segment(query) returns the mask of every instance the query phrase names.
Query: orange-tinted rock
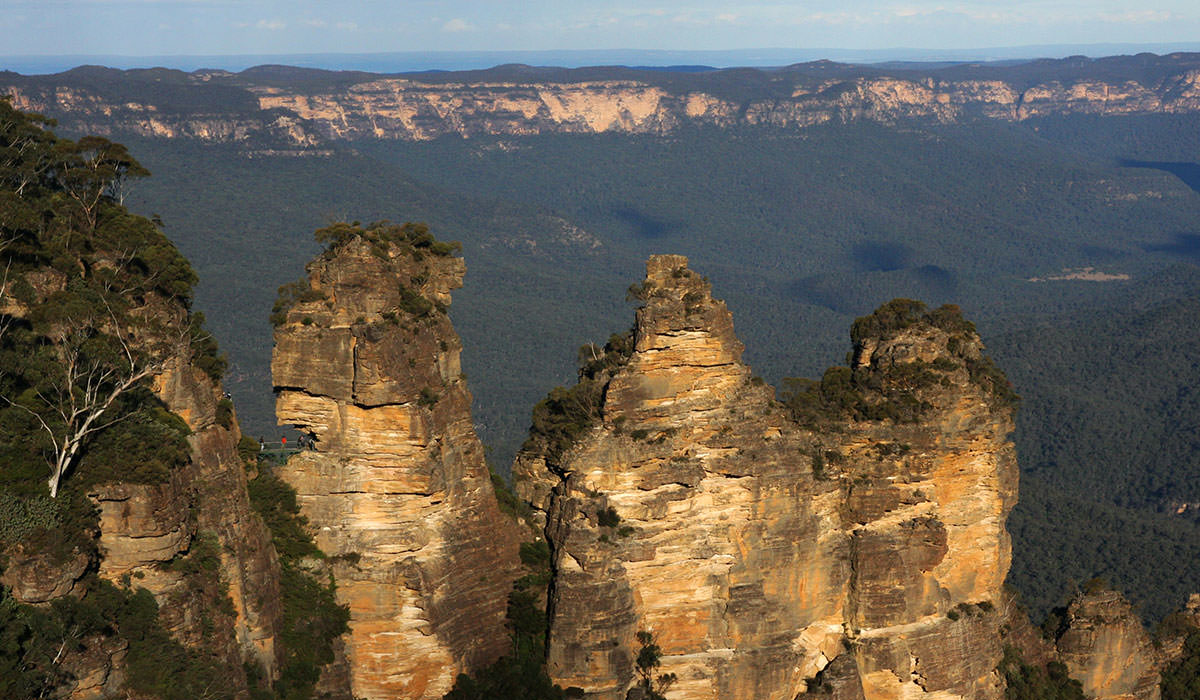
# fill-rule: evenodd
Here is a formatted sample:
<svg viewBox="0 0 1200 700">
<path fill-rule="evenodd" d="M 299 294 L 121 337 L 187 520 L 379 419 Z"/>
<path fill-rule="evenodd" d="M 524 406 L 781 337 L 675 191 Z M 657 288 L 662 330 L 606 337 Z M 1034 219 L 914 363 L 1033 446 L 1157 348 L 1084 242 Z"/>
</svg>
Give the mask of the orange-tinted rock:
<svg viewBox="0 0 1200 700">
<path fill-rule="evenodd" d="M 0 573 L 0 585 L 8 587 L 13 598 L 24 603 L 44 603 L 72 593 L 92 562 L 88 554 L 77 549 L 71 552 L 65 561 L 58 561 L 37 549 L 18 544 L 5 551 L 5 567 Z"/>
<path fill-rule="evenodd" d="M 353 695 L 364 698 L 439 698 L 450 689 L 457 674 L 486 666 L 510 648 L 505 622 L 507 596 L 518 573 L 518 529 L 498 508 L 484 457 L 469 413 L 470 397 L 459 365 L 460 342 L 444 312 L 451 289 L 460 286 L 464 267 L 461 259 L 418 251 L 404 244 L 376 247 L 356 237 L 310 264 L 311 300 L 295 304 L 278 330 L 272 368 L 278 393 L 277 414 L 281 423 L 294 425 L 315 438 L 315 449 L 294 455 L 278 474 L 295 487 L 319 547 L 331 557 L 339 601 L 350 607 L 350 631 L 343 639 Z"/>
<path fill-rule="evenodd" d="M 1073 679 L 1079 680 L 1086 695 L 1097 700 L 1156 700 L 1159 696 L 1159 658 L 1140 620 L 1132 611 L 1132 607 L 1119 592 L 1098 586 L 1097 590 L 1079 595 L 1068 605 L 1065 629 L 1056 641 L 1058 656 L 1067 666 Z"/>
<path fill-rule="evenodd" d="M 1009 121 L 1064 114 L 1127 115 L 1200 112 L 1200 69 L 1185 55 L 1158 58 L 1157 70 L 1118 68 L 1125 79 L 1097 65 L 1096 78 L 1071 66 L 1069 79 L 1051 66 L 1041 79 L 1026 72 L 1017 78 L 1000 69 L 958 79 L 844 72 L 840 75 L 776 74 L 771 96 L 735 98 L 701 80 L 683 85 L 665 86 L 626 75 L 618 79 L 570 79 L 532 74 L 526 80 L 462 79 L 440 83 L 386 76 L 364 76 L 356 82 L 300 90 L 281 83 L 247 84 L 252 78 L 209 74 L 189 76 L 195 90 L 220 89 L 242 93 L 237 108 L 188 113 L 148 97 L 140 101 L 67 79 L 0 77 L 0 92 L 11 95 L 17 108 L 51 114 L 76 131 L 110 134 L 117 130 L 155 138 L 186 138 L 212 142 L 240 142 L 264 138 L 296 148 L 309 148 L 342 140 L 377 139 L 428 140 L 451 134 L 465 136 L 492 135 L 521 136 L 561 133 L 669 133 L 689 125 L 723 128 L 750 125 L 802 128 L 830 122 L 869 120 L 888 123 L 907 118 L 953 123 L 979 117 Z"/>
<path fill-rule="evenodd" d="M 855 355 L 863 413 L 883 415 L 901 393 L 923 407 L 919 422 L 847 417 L 809 428 L 797 423 L 743 363 L 729 313 L 680 256 L 655 256 L 649 261 L 630 354 L 607 372 L 592 426 L 563 453 L 537 432 L 514 466 L 519 492 L 541 510 L 555 555 L 549 669 L 557 683 L 583 687 L 591 698 L 620 700 L 635 681 L 636 632 L 651 631 L 663 651 L 661 672 L 677 675 L 669 697 L 684 699 L 787 699 L 827 686 L 841 697 L 880 700 L 904 697 L 995 698 L 1002 694 L 993 671 L 1000 657 L 997 602 L 1010 559 L 1004 521 L 1015 500 L 1016 476 L 1009 409 L 997 403 L 968 369 L 982 348 L 969 325 L 939 327 L 928 319 L 859 340 Z"/>
</svg>

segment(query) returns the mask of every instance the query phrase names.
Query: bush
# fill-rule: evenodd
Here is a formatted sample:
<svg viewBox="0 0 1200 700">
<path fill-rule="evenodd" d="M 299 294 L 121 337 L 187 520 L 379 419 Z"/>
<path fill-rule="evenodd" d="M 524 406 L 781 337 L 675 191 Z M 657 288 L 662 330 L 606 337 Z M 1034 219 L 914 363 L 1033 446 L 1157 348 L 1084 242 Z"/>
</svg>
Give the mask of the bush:
<svg viewBox="0 0 1200 700">
<path fill-rule="evenodd" d="M 1023 660 L 1015 646 L 1005 645 L 1004 655 L 998 669 L 1006 681 L 1005 700 L 1085 700 L 1081 684 L 1077 681 L 1070 678 L 1065 666 L 1058 662 L 1050 662 L 1045 668 L 1029 665 Z"/>
<path fill-rule="evenodd" d="M 218 425 L 227 430 L 232 429 L 233 425 L 234 407 L 232 400 L 223 397 L 216 405 L 215 414 L 215 421 Z"/>
<path fill-rule="evenodd" d="M 280 638 L 284 649 L 284 657 L 275 691 L 279 697 L 288 700 L 306 700 L 313 697 L 315 685 L 319 679 L 321 667 L 333 661 L 333 640 L 348 630 L 349 610 L 336 602 L 334 580 L 320 581 L 302 566 L 303 559 L 324 557 L 304 528 L 308 522 L 299 513 L 295 490 L 265 468 L 247 484 L 252 504 L 267 525 L 280 558 L 283 618 Z"/>
<path fill-rule="evenodd" d="M 598 523 L 601 527 L 614 528 L 618 526 L 620 522 L 620 518 L 614 508 L 610 506 L 599 511 L 598 516 Z"/>
<path fill-rule="evenodd" d="M 1161 678 L 1161 700 L 1194 700 L 1200 696 L 1200 630 L 1193 629 L 1186 638 L 1180 656 L 1163 670 Z"/>
</svg>

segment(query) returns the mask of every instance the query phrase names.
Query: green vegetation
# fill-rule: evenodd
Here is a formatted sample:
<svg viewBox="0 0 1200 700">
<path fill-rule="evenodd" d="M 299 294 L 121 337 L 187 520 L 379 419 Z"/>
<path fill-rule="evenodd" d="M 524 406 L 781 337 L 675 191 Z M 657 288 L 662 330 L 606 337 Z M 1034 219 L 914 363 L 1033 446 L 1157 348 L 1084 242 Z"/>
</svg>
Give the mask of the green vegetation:
<svg viewBox="0 0 1200 700">
<path fill-rule="evenodd" d="M 1006 644 L 1003 658 L 998 668 L 1006 681 L 1005 700 L 1085 700 L 1081 684 L 1069 677 L 1066 666 L 1058 662 L 1051 662 L 1044 667 L 1030 665 L 1025 662 L 1015 647 Z"/>
<path fill-rule="evenodd" d="M 614 528 L 618 527 L 620 522 L 620 517 L 612 506 L 602 509 L 598 513 L 598 523 L 601 527 Z"/>
<path fill-rule="evenodd" d="M 1196 453 L 1187 417 L 1186 353 L 1130 364 L 1138 327 L 1129 325 L 1122 289 L 1144 282 L 1143 300 L 1184 299 L 1179 283 L 1157 275 L 1170 265 L 1200 262 L 1194 231 L 1200 198 L 1165 167 L 1121 167 L 1119 158 L 1187 165 L 1195 160 L 1198 115 L 1135 116 L 1069 115 L 1020 122 L 830 124 L 807 129 L 683 129 L 670 136 L 613 134 L 363 142 L 324 157 L 245 156 L 245 146 L 135 139 L 138 157 L 157 174 L 129 194 L 138 211 L 162 213 L 171 224 L 170 234 L 203 274 L 196 294 L 236 368 L 227 385 L 237 396 L 240 419 L 252 435 L 275 431 L 269 367 L 269 325 L 258 311 L 270 307 L 275 287 L 292 279 L 320 246 L 295 236 L 345 212 L 428 221 L 432 229 L 462 240 L 470 269 L 464 289 L 455 292 L 454 323 L 464 342 L 463 363 L 471 376 L 475 416 L 501 470 L 525 437 L 530 417 L 513 407 L 534 405 L 555 385 L 572 383 L 575 369 L 560 350 L 628 323 L 620 293 L 650 252 L 686 253 L 693 268 L 706 271 L 733 312 L 748 363 L 768 381 L 820 374 L 844 354 L 845 329 L 884 300 L 898 297 L 960 303 L 978 325 L 990 350 L 1025 401 L 1016 438 L 1023 465 L 1037 477 L 1022 479 L 1012 580 L 1037 612 L 1054 605 L 1067 583 L 1104 572 L 1128 595 L 1154 601 L 1141 608 L 1149 618 L 1180 605 L 1183 590 L 1200 588 L 1196 568 L 1182 564 L 1200 537 L 1190 523 L 1155 511 L 1173 501 L 1188 501 Z M 71 78 L 131 101 L 163 89 L 175 111 L 199 104 L 255 105 L 253 97 L 225 85 L 208 97 L 177 75 L 169 84 L 89 70 Z M 1038 345 L 1081 315 L 1112 316 L 1113 324 L 1080 334 L 1078 347 Z M 1025 281 L 1084 266 L 1132 276 L 1133 282 Z M 1068 504 L 1104 514 L 1105 531 L 1095 540 Z M 1173 351 L 1197 347 L 1195 332 L 1180 325 Z M 1134 568 L 1144 550 L 1172 563 Z M 737 85 L 726 76 L 732 95 L 766 89 L 765 84 Z M 1032 390 L 1041 377 L 1063 382 L 1039 397 Z M 1087 377 L 1057 371 L 1077 361 Z M 1167 573 L 1159 582 L 1142 573 L 1158 568 Z M 1119 404 L 1132 422 L 1112 419 Z M 263 202 L 288 202 L 265 211 Z"/>
<path fill-rule="evenodd" d="M 385 220 L 376 222 L 364 227 L 357 222 L 349 223 L 339 222 L 318 230 L 314 233 L 315 241 L 327 245 L 327 251 L 331 256 L 342 246 L 355 239 L 364 240 L 372 246 L 374 252 L 381 257 L 388 258 L 390 248 L 397 247 L 401 254 L 411 255 L 419 260 L 426 253 L 437 256 L 450 256 L 461 251 L 462 245 L 457 242 L 445 242 L 436 240 L 430 232 L 428 224 L 408 222 L 399 226 Z"/>
<path fill-rule="evenodd" d="M 1115 291 L 1103 305 L 1079 308 L 1067 319 L 1025 321 L 991 339 L 990 350 L 1024 397 L 1013 437 L 1022 467 L 1020 499 L 1008 523 L 1014 538 L 1014 561 L 1010 578 L 1036 617 L 1060 602 L 1072 583 L 1102 575 L 1139 607 L 1139 612 L 1151 623 L 1179 608 L 1200 585 L 1194 562 L 1200 554 L 1200 513 L 1183 505 L 1200 501 L 1200 437 L 1190 427 L 1200 422 L 1200 350 L 1195 333 L 1200 324 L 1200 269 L 1182 265 Z"/>
<path fill-rule="evenodd" d="M 1163 670 L 1161 680 L 1161 700 L 1191 700 L 1200 696 L 1200 630 L 1193 629 L 1186 637 L 1180 657 Z"/>
<path fill-rule="evenodd" d="M 82 652 L 106 639 L 117 638 L 129 645 L 126 659 L 127 689 L 167 700 L 193 700 L 199 697 L 230 700 L 237 694 L 219 660 L 202 649 L 186 649 L 167 634 L 158 622 L 158 607 L 152 595 L 145 589 L 123 589 L 91 576 L 84 582 L 85 592 L 82 598 L 63 597 L 42 608 L 20 604 L 0 588 L 0 695 L 14 698 L 47 696 L 58 683 L 68 680 L 61 666 L 56 661 L 62 653 Z"/>
<path fill-rule="evenodd" d="M 539 450 L 551 468 L 557 467 L 558 461 L 584 432 L 599 421 L 605 388 L 612 375 L 627 363 L 633 352 L 633 331 L 623 334 L 613 334 L 602 348 L 592 344 L 582 346 L 578 353 L 580 363 L 577 383 L 570 388 L 556 387 L 533 408 L 530 436 L 522 448 L 528 450 Z"/>
<path fill-rule="evenodd" d="M 652 633 L 647 631 L 640 631 L 635 634 L 640 647 L 636 660 L 636 669 L 638 676 L 638 686 L 642 691 L 644 700 L 666 700 L 665 694 L 670 687 L 677 679 L 675 674 L 658 674 L 658 669 L 661 665 L 662 652 Z"/>
<path fill-rule="evenodd" d="M 584 695 L 577 688 L 563 689 L 552 682 L 545 669 L 546 645 L 548 622 L 546 611 L 540 606 L 550 582 L 550 552 L 548 544 L 543 540 L 521 543 L 520 554 L 522 562 L 531 572 L 517 581 L 508 598 L 507 617 L 512 643 L 511 652 L 473 675 L 459 674 L 451 692 L 444 696 L 445 700 L 493 700 L 497 698 L 527 698 L 531 700 L 564 700 L 568 698 L 580 698 Z"/>
<path fill-rule="evenodd" d="M 252 504 L 267 525 L 280 560 L 282 604 L 283 613 L 281 639 L 285 651 L 279 679 L 273 689 L 282 700 L 307 700 L 312 697 L 321 667 L 334 661 L 332 641 L 348 630 L 349 610 L 335 601 L 333 576 L 318 573 L 323 568 L 312 563 L 325 557 L 305 530 L 306 520 L 299 512 L 295 491 L 272 473 L 268 465 L 260 464 L 258 476 L 249 482 L 248 486 Z"/>
<path fill-rule="evenodd" d="M 517 497 L 509 483 L 489 465 L 489 471 L 490 479 L 500 510 L 514 519 L 526 518 L 531 512 L 530 506 L 521 499 Z"/>
<path fill-rule="evenodd" d="M 14 315 L 0 315 L 0 561 L 17 547 L 53 563 L 96 555 L 97 511 L 87 494 L 98 483 L 157 484 L 190 461 L 189 427 L 152 394 L 147 382 L 173 358 L 183 357 L 216 381 L 227 367 L 200 314 L 187 314 L 195 274 L 161 231 L 161 222 L 132 215 L 121 204 L 129 180 L 149 174 L 122 146 L 97 137 L 63 140 L 45 129 L 49 121 L 18 112 L 0 99 L 0 308 L 17 310 Z M 148 590 L 115 587 L 90 573 L 75 585 L 80 596 L 61 597 L 42 607 L 27 607 L 0 590 L 0 696 L 43 698 L 68 679 L 60 663 L 64 654 L 85 653 L 119 639 L 126 647 L 126 691 L 165 700 L 234 697 L 239 684 L 230 679 L 217 650 L 202 643 L 186 649 L 160 625 L 157 604 Z M 197 604 L 199 629 L 206 639 L 235 613 L 218 575 L 219 546 L 213 534 L 200 533 L 187 554 L 164 565 L 184 580 L 177 592 Z M 217 406 L 217 420 L 232 425 L 232 404 L 225 400 Z"/>
<path fill-rule="evenodd" d="M 198 367 L 218 377 L 224 367 L 213 340 L 202 329 L 202 317 L 190 317 L 181 329 L 170 308 L 187 307 L 195 274 L 152 221 L 130 214 L 120 203 L 127 181 L 150 174 L 122 146 L 101 138 L 61 139 L 44 129 L 49 121 L 17 111 L 0 99 L 0 302 L 28 308 L 21 317 L 0 316 L 0 423 L 7 427 L 0 441 L 0 484 L 18 492 L 28 491 L 40 471 L 53 499 L 70 478 L 90 483 L 114 477 L 118 469 L 124 481 L 159 482 L 187 458 L 186 429 L 145 388 L 146 381 L 171 357 L 190 352 Z"/>
<path fill-rule="evenodd" d="M 785 378 L 781 400 L 798 422 L 813 427 L 851 418 L 858 420 L 888 420 L 899 423 L 918 422 L 931 406 L 921 395 L 925 390 L 949 385 L 944 373 L 965 365 L 971 378 L 996 404 L 1014 407 L 1018 400 L 1003 374 L 986 356 L 975 356 L 967 350 L 976 337 L 974 326 L 963 318 L 958 306 L 946 305 L 929 312 L 923 303 L 907 299 L 895 299 L 882 306 L 870 315 L 857 319 L 852 326 L 851 337 L 857 350 L 869 341 L 887 341 L 906 329 L 921 325 L 942 330 L 948 334 L 947 349 L 954 357 L 940 357 L 931 363 L 918 360 L 901 364 L 855 368 L 837 366 L 827 369 L 820 381 L 797 378 Z"/>
</svg>

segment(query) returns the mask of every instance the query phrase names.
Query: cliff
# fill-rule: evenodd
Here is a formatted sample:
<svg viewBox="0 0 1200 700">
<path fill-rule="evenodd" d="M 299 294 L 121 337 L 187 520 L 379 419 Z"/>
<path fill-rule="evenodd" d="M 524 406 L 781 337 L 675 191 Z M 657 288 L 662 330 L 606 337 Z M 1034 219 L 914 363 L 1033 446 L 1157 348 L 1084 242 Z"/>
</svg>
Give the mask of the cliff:
<svg viewBox="0 0 1200 700">
<path fill-rule="evenodd" d="M 86 578 L 92 573 L 120 587 L 149 590 L 159 608 L 158 623 L 173 639 L 233 671 L 225 681 L 228 692 L 243 698 L 249 690 L 243 664 L 255 665 L 268 679 L 278 672 L 279 650 L 275 647 L 280 623 L 279 567 L 268 530 L 250 505 L 244 461 L 236 449 L 240 435 L 232 408 L 221 418 L 221 384 L 195 365 L 194 338 L 187 333 L 191 320 L 183 306 L 152 292 L 128 309 L 127 314 L 152 321 L 134 333 L 133 344 L 153 348 L 159 357 L 150 378 L 154 398 L 179 421 L 181 435 L 186 435 L 178 465 L 168 473 L 147 472 L 138 462 L 160 446 L 153 443 L 138 446 L 127 462 L 94 461 L 85 452 L 79 475 L 68 473 L 68 490 L 60 499 L 85 498 L 95 507 L 97 521 L 80 532 L 62 532 L 57 537 L 75 540 L 69 555 L 18 541 L 0 549 L 6 558 L 0 579 L 17 602 L 33 604 L 61 603 L 63 599 L 95 596 Z M 91 635 L 63 657 L 60 691 L 74 698 L 107 697 L 124 687 L 126 644 L 109 633 Z M 25 302 L 9 299 L 4 312 L 10 321 L 29 322 L 43 308 L 62 302 L 66 279 L 35 268 L 12 281 L 27 290 Z M 120 370 L 92 358 L 89 391 L 100 387 L 101 374 Z M 114 425 L 147 420 L 142 414 L 112 420 Z M 160 434 L 163 450 L 172 450 L 170 438 Z"/>
<path fill-rule="evenodd" d="M 113 71 L 90 66 L 53 76 L 0 75 L 0 92 L 12 94 L 16 107 L 48 113 L 74 129 L 96 133 L 131 133 L 154 138 L 185 138 L 211 142 L 250 142 L 282 149 L 308 149 L 340 141 L 383 139 L 425 140 L 451 134 L 464 136 L 569 133 L 668 133 L 684 126 L 730 127 L 761 124 L 794 129 L 832 121 L 923 119 L 950 122 L 979 118 L 1012 121 L 1062 114 L 1127 115 L 1200 112 L 1200 61 L 1196 54 L 1144 55 L 1089 60 L 1077 58 L 1031 62 L 1015 66 L 966 66 L 932 71 L 887 70 L 819 62 L 768 71 L 738 69 L 679 75 L 619 68 L 494 70 L 417 76 L 399 76 L 260 68 L 234 74 L 218 71 Z"/>
<path fill-rule="evenodd" d="M 363 230 L 344 226 L 330 250 L 309 265 L 309 278 L 278 318 L 272 366 L 280 424 L 291 424 L 313 438 L 313 449 L 294 455 L 278 474 L 295 488 L 320 548 L 330 557 L 339 599 L 350 607 L 350 631 L 344 639 L 353 695 L 364 698 L 439 698 L 449 691 L 457 674 L 485 666 L 510 649 L 505 620 L 507 596 L 519 571 L 517 526 L 499 511 L 482 450 L 469 414 L 470 398 L 459 362 L 461 346 L 446 314 L 450 291 L 461 285 L 464 263 L 418 227 L 381 226 Z"/>
<path fill-rule="evenodd" d="M 854 368 L 835 370 L 816 394 L 797 390 L 789 411 L 743 363 L 729 312 L 680 256 L 654 256 L 647 264 L 647 279 L 633 291 L 646 299 L 627 344 L 617 337 L 583 374 L 579 388 L 553 394 L 535 413 L 535 430 L 513 469 L 519 491 L 540 512 L 554 555 L 548 668 L 557 683 L 582 687 L 591 698 L 623 699 L 635 681 L 639 631 L 651 632 L 662 651 L 661 674 L 674 674 L 671 698 L 794 698 L 809 691 L 875 699 L 923 696 L 989 698 L 1002 694 L 993 672 L 1000 658 L 995 608 L 1010 559 L 1004 521 L 1016 497 L 1016 464 L 1010 441 L 1011 409 L 999 396 L 974 329 L 949 308 L 926 314 L 916 306 L 885 307 L 855 328 Z"/>
<path fill-rule="evenodd" d="M 234 695 L 244 697 L 249 690 L 243 664 L 256 665 L 267 679 L 278 673 L 280 609 L 279 566 L 269 532 L 250 506 L 244 462 L 236 449 L 240 434 L 232 412 L 218 421 L 221 385 L 193 364 L 194 350 L 185 330 L 189 321 L 186 310 L 153 294 L 132 313 L 152 315 L 164 323 L 153 334 L 173 338 L 152 378 L 153 394 L 186 425 L 186 450 L 181 464 L 162 480 L 137 475 L 137 464 L 111 465 L 115 473 L 90 479 L 84 491 L 97 510 L 98 521 L 64 563 L 55 552 L 19 544 L 9 547 L 1 581 L 17 602 L 40 604 L 88 594 L 85 576 L 93 571 L 116 586 L 143 588 L 152 594 L 159 608 L 158 624 L 175 640 L 231 670 L 225 682 Z M 72 698 L 106 697 L 123 688 L 126 645 L 103 634 L 81 641 L 80 648 L 63 657 L 64 691 Z M 11 305 L 6 311 L 16 318 L 56 294 L 55 285 L 36 287 L 28 282 L 44 278 L 35 272 L 23 277 L 32 296 L 30 304 Z M 160 345 L 159 338 L 140 335 L 139 343 Z M 128 481 L 120 478 L 122 468 L 132 471 Z"/>
</svg>

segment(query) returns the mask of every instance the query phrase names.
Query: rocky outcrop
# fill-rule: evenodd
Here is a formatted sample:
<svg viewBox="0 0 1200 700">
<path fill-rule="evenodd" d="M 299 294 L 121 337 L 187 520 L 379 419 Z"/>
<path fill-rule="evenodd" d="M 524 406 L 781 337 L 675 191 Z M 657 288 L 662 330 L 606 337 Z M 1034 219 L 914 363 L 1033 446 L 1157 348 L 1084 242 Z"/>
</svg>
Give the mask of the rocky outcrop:
<svg viewBox="0 0 1200 700">
<path fill-rule="evenodd" d="M 1139 618 L 1128 601 L 1118 592 L 1096 585 L 1093 590 L 1079 594 L 1067 607 L 1063 630 L 1056 640 L 1058 656 L 1068 668 L 1072 678 L 1081 682 L 1085 695 L 1096 700 L 1159 700 L 1160 652 L 1155 649 Z"/>
<path fill-rule="evenodd" d="M 768 72 L 741 69 L 742 89 L 731 89 L 724 71 L 671 79 L 649 72 L 617 68 L 580 71 L 576 77 L 555 69 L 483 72 L 416 78 L 362 74 L 306 84 L 310 74 L 273 73 L 260 81 L 258 73 L 119 71 L 80 69 L 53 77 L 0 75 L 0 93 L 10 93 L 17 107 L 44 112 L 80 131 L 135 134 L 156 138 L 186 138 L 212 142 L 254 142 L 270 148 L 311 148 L 337 141 L 365 139 L 432 139 L 449 134 L 513 136 L 558 133 L 668 133 L 684 125 L 726 127 L 757 124 L 796 129 L 832 121 L 922 119 L 949 122 L 978 118 L 1012 121 L 1061 114 L 1131 115 L 1157 113 L 1191 113 L 1200 110 L 1200 63 L 1194 53 L 1165 56 L 1114 57 L 1091 62 L 1068 59 L 1009 67 L 969 66 L 950 71 L 894 71 L 819 62 Z M 113 83 L 148 83 L 160 97 L 138 100 L 112 91 Z"/>
<path fill-rule="evenodd" d="M 1017 494 L 1011 415 L 972 327 L 950 308 L 926 314 L 916 307 L 890 305 L 856 325 L 854 368 L 834 369 L 812 396 L 798 390 L 793 407 L 820 406 L 816 413 L 789 411 L 743 362 L 729 312 L 682 256 L 655 256 L 647 263 L 647 279 L 635 291 L 645 299 L 627 348 L 617 338 L 583 371 L 580 387 L 552 395 L 536 412 L 532 438 L 513 469 L 519 492 L 540 511 L 554 555 L 549 671 L 557 683 L 582 687 L 592 698 L 620 700 L 634 684 L 639 631 L 649 631 L 663 651 L 661 673 L 675 675 L 670 698 L 788 698 L 826 691 L 848 698 L 994 698 L 1001 693 L 994 670 L 1000 657 L 996 608 L 1011 552 L 1004 522 Z"/>
<path fill-rule="evenodd" d="M 10 588 L 10 593 L 16 601 L 35 604 L 47 602 L 74 592 L 79 581 L 92 564 L 92 558 L 85 552 L 76 549 L 72 551 L 65 561 L 59 561 L 37 548 L 18 544 L 5 551 L 5 567 L 0 573 L 0 585 Z"/>
<path fill-rule="evenodd" d="M 191 364 L 185 348 L 154 379 L 155 394 L 189 425 L 190 460 L 161 484 L 102 483 L 92 488 L 91 497 L 99 508 L 99 575 L 117 584 L 149 589 L 159 603 L 161 624 L 176 639 L 189 647 L 205 649 L 238 673 L 230 673 L 229 682 L 233 688 L 245 687 L 244 663 L 256 664 L 267 679 L 275 676 L 281 650 L 276 647 L 281 611 L 279 564 L 268 529 L 250 505 L 245 465 L 236 448 L 240 433 L 232 412 L 221 426 L 216 417 L 222 394 L 220 385 Z M 214 573 L 196 573 L 170 564 L 188 556 L 215 556 L 219 562 Z"/>
<path fill-rule="evenodd" d="M 461 345 L 445 313 L 450 290 L 460 286 L 465 265 L 411 227 L 384 227 L 354 232 L 309 266 L 309 280 L 276 330 L 272 370 L 278 393 L 277 418 L 312 436 L 314 449 L 295 455 L 277 473 L 294 487 L 320 547 L 331 559 L 339 600 L 350 607 L 350 632 L 344 638 L 354 696 L 365 698 L 439 698 L 450 689 L 457 674 L 489 664 L 510 648 L 505 623 L 506 599 L 519 570 L 517 526 L 499 511 L 480 444 L 469 413 L 470 398 L 459 362 Z"/>
</svg>

